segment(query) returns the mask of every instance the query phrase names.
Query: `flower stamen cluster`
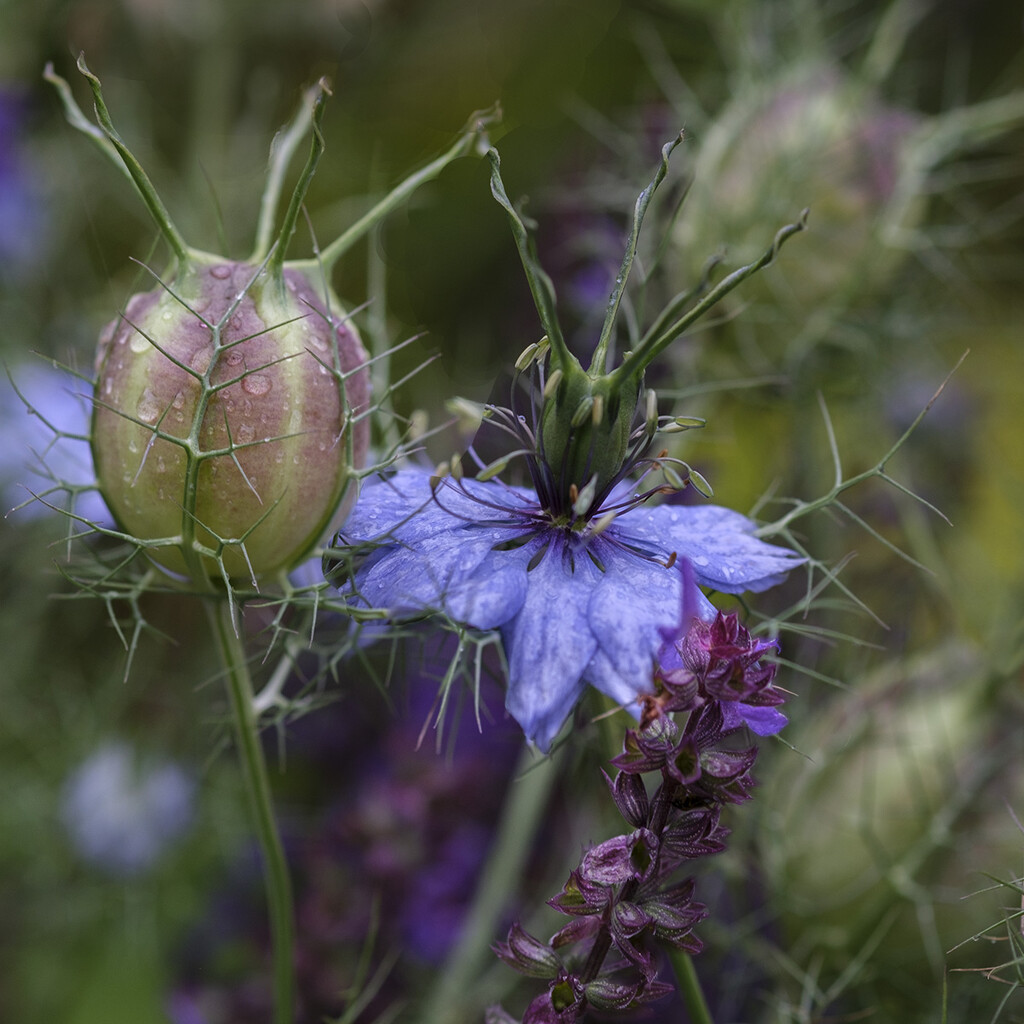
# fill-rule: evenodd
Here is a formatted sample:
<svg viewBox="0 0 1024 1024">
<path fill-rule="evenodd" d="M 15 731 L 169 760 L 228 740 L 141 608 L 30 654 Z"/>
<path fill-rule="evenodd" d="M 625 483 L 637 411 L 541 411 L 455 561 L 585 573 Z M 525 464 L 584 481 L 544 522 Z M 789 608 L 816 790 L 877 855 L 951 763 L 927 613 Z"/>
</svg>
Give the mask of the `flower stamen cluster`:
<svg viewBox="0 0 1024 1024">
<path fill-rule="evenodd" d="M 649 503 L 654 496 L 680 492 L 691 483 L 706 496 L 711 492 L 698 473 L 663 449 L 653 456 L 655 436 L 702 426 L 700 418 L 658 416 L 656 394 L 643 386 L 645 368 L 733 287 L 774 260 L 782 243 L 803 227 L 802 221 L 782 229 L 762 258 L 733 272 L 706 295 L 689 294 L 670 306 L 613 369 L 615 324 L 645 213 L 679 139 L 665 146 L 656 176 L 637 199 L 627 248 L 590 366 L 586 371 L 569 350 L 558 322 L 553 284 L 539 264 L 525 224 L 505 193 L 497 151 L 490 150 L 492 192 L 508 216 L 545 336 L 525 350 L 516 362 L 517 373 L 534 373 L 524 404 L 517 380 L 509 407 L 485 406 L 478 415 L 512 439 L 511 449 L 488 465 L 469 448 L 478 468 L 474 478 L 464 475 L 461 456 L 437 474 L 406 467 L 367 487 L 324 559 L 325 576 L 356 612 L 372 608 L 392 620 L 438 612 L 453 623 L 501 633 L 509 670 L 506 708 L 540 749 L 549 750 L 589 683 L 623 706 L 652 691 L 650 667 L 662 643 L 662 629 L 677 627 L 681 584 L 677 564 L 690 563 L 696 584 L 721 593 L 759 592 L 777 584 L 804 559 L 794 552 L 759 540 L 753 520 L 718 505 Z M 532 487 L 511 486 L 496 479 L 514 459 L 524 458 Z M 713 619 L 715 607 L 694 589 L 697 614 Z M 373 552 L 354 569 L 353 551 Z"/>
</svg>

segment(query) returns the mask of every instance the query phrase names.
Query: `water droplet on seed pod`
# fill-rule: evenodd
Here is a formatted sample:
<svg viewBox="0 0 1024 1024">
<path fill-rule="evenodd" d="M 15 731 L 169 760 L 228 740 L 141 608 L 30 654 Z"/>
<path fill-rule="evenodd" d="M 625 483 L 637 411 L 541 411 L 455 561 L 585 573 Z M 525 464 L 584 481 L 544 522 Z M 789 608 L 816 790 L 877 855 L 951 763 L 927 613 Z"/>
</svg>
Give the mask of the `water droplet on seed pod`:
<svg viewBox="0 0 1024 1024">
<path fill-rule="evenodd" d="M 270 378 L 262 374 L 251 374 L 242 379 L 242 388 L 248 393 L 254 396 L 262 396 L 266 394 L 271 390 L 272 384 Z"/>
<path fill-rule="evenodd" d="M 146 387 L 137 404 L 136 411 L 139 420 L 146 423 L 154 423 L 160 415 L 160 407 L 156 397 L 150 388 Z"/>
<path fill-rule="evenodd" d="M 200 374 L 205 373 L 209 366 L 212 360 L 212 348 L 207 348 L 198 349 L 192 357 L 190 361 L 190 366 Z"/>
<path fill-rule="evenodd" d="M 217 537 L 248 537 L 245 555 L 227 551 L 223 567 L 203 559 L 203 570 L 247 578 L 289 566 L 316 542 L 341 495 L 348 456 L 343 445 L 336 455 L 322 424 L 339 422 L 356 431 L 354 464 L 363 463 L 367 428 L 352 426 L 345 417 L 346 399 L 357 409 L 367 402 L 368 374 L 352 374 L 366 358 L 357 337 L 346 331 L 333 338 L 325 325 L 326 313 L 309 281 L 285 269 L 286 292 L 266 286 L 253 267 L 228 263 L 197 267 L 179 282 L 181 312 L 160 288 L 129 301 L 128 312 L 117 322 L 110 357 L 97 365 L 99 395 L 93 433 L 93 451 L 104 494 L 124 529 L 146 540 L 185 533 L 182 523 L 198 521 Z M 175 571 L 187 571 L 180 547 L 168 545 L 150 550 L 151 557 Z M 188 467 L 199 468 L 194 490 L 184 488 Z M 348 375 L 344 381 L 335 375 L 334 367 Z M 197 316 L 203 308 L 209 324 Z"/>
</svg>

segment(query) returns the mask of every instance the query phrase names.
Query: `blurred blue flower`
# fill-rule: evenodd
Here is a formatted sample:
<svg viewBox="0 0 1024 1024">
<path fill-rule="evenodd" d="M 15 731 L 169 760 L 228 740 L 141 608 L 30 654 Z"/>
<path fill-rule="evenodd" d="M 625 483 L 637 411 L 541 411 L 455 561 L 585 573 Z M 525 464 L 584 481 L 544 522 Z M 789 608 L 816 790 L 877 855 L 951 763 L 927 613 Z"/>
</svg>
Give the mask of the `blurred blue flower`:
<svg viewBox="0 0 1024 1024">
<path fill-rule="evenodd" d="M 92 456 L 88 442 L 92 404 L 87 385 L 51 364 L 41 362 L 13 367 L 9 375 L 0 376 L 0 432 L 8 442 L 0 448 L 0 491 L 6 510 L 25 503 L 24 513 L 37 515 L 47 512 L 47 504 L 63 507 L 93 522 L 110 523 L 112 518 L 96 487 Z M 33 494 L 41 496 L 46 503 L 32 500 Z"/>
<path fill-rule="evenodd" d="M 794 553 L 753 537 L 754 523 L 739 513 L 717 506 L 645 505 L 614 494 L 605 508 L 569 526 L 552 518 L 531 490 L 491 481 L 432 479 L 428 472 L 413 469 L 368 486 L 338 538 L 339 545 L 362 545 L 369 552 L 347 581 L 337 578 L 327 559 L 328 576 L 360 607 L 387 609 L 392 618 L 437 611 L 475 628 L 500 629 L 510 669 L 506 708 L 536 745 L 547 750 L 588 683 L 625 706 L 653 688 L 652 669 L 666 630 L 679 626 L 682 581 L 674 563 L 685 558 L 692 566 L 697 583 L 727 593 L 764 590 L 781 582 L 802 559 Z M 699 593 L 698 615 L 712 619 L 716 609 Z"/>
<path fill-rule="evenodd" d="M 46 253 L 49 230 L 48 220 L 36 178 L 24 158 L 20 138 L 27 111 L 26 98 L 19 88 L 4 83 L 0 88 L 0 281 L 20 281 L 38 267 Z"/>
<path fill-rule="evenodd" d="M 107 873 L 116 876 L 135 876 L 150 869 L 166 849 L 188 829 L 194 814 L 194 782 L 182 768 L 170 761 L 146 762 L 126 743 L 110 742 L 102 745 L 75 770 L 64 787 L 60 817 L 80 857 Z"/>
</svg>

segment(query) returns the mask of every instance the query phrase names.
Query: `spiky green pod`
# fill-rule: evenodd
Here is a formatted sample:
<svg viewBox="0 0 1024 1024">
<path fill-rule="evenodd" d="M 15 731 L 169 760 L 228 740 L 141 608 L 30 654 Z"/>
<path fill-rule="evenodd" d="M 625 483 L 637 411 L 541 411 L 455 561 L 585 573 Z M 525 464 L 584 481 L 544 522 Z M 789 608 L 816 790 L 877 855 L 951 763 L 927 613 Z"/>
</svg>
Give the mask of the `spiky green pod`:
<svg viewBox="0 0 1024 1024">
<path fill-rule="evenodd" d="M 103 99 L 101 84 L 80 56 L 78 66 L 93 92 L 97 126 L 82 115 L 67 83 L 47 67 L 44 77 L 58 88 L 70 124 L 91 137 L 133 183 L 170 250 L 173 265 L 153 290 L 132 296 L 100 338 L 91 442 L 98 484 L 123 533 L 163 567 L 194 579 L 250 580 L 292 568 L 331 531 L 336 530 L 355 497 L 357 480 L 368 452 L 370 384 L 366 352 L 340 301 L 326 283 L 338 258 L 411 193 L 461 155 L 487 148 L 485 129 L 498 115 L 497 109 L 475 114 L 450 149 L 401 183 L 312 260 L 286 261 L 284 257 L 325 144 L 320 128 L 329 87 L 323 79 L 307 92 L 302 109 L 273 146 L 253 255 L 239 262 L 191 248 L 177 230 L 148 176 L 115 129 Z M 312 147 L 277 232 L 273 225 L 285 171 L 299 139 L 311 128 Z"/>
<path fill-rule="evenodd" d="M 355 492 L 351 470 L 364 464 L 369 440 L 368 420 L 357 418 L 369 403 L 369 382 L 365 350 L 335 295 L 313 286 L 303 272 L 285 267 L 282 278 L 246 263 L 194 262 L 178 283 L 133 296 L 123 314 L 105 328 L 97 355 L 97 390 L 92 435 L 94 461 L 104 497 L 123 529 L 144 542 L 155 561 L 178 572 L 253 578 L 294 566 L 344 514 Z"/>
</svg>

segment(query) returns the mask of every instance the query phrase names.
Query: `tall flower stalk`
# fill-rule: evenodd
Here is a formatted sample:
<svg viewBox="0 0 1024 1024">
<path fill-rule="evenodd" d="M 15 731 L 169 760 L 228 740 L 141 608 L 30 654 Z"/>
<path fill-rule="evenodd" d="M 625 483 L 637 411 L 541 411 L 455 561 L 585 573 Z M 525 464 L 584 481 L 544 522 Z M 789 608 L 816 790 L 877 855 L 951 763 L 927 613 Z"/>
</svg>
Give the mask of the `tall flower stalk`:
<svg viewBox="0 0 1024 1024">
<path fill-rule="evenodd" d="M 773 686 L 776 664 L 763 659 L 777 650 L 776 642 L 753 639 L 735 616 L 718 613 L 711 623 L 685 613 L 686 627 L 663 645 L 654 678 L 655 691 L 645 700 L 638 727 L 627 730 L 622 752 L 611 760 L 617 775 L 606 778 L 614 802 L 631 831 L 590 847 L 549 906 L 571 919 L 546 942 L 529 935 L 517 921 L 495 951 L 501 960 L 524 975 L 548 980 L 547 991 L 534 999 L 521 1019 L 523 1024 L 578 1024 L 589 1010 L 626 1011 L 667 996 L 674 988 L 659 978 L 658 946 L 669 949 L 692 1020 L 705 1024 L 710 1018 L 689 958 L 703 947 L 693 930 L 708 912 L 695 898 L 694 880 L 675 877 L 691 861 L 723 851 L 728 831 L 720 820 L 723 807 L 749 800 L 756 747 L 738 748 L 732 738 L 747 728 L 763 736 L 777 732 L 787 721 L 776 709 L 785 696 Z M 685 608 L 697 609 L 696 586 L 684 566 Z M 496 1006 L 489 1011 L 488 1024 L 514 1024 L 514 1018 Z"/>
<path fill-rule="evenodd" d="M 252 256 L 240 262 L 189 247 L 139 162 L 114 128 L 98 79 L 80 57 L 78 67 L 93 92 L 96 126 L 78 108 L 67 83 L 48 67 L 44 76 L 58 89 L 70 124 L 87 134 L 125 172 L 142 199 L 171 255 L 165 273 L 150 271 L 157 287 L 129 299 L 121 313 L 103 332 L 97 354 L 91 441 L 99 488 L 117 523 L 113 528 L 87 522 L 88 531 L 128 545 L 128 556 L 101 581 L 108 588 L 131 566 L 147 561 L 135 598 L 149 585 L 196 594 L 204 601 L 223 671 L 253 825 L 260 845 L 272 937 L 273 1024 L 291 1024 L 295 1011 L 293 900 L 289 872 L 273 808 L 269 772 L 260 736 L 260 711 L 249 670 L 241 607 L 297 566 L 344 517 L 352 503 L 368 456 L 370 404 L 368 358 L 353 322 L 328 282 L 339 258 L 417 188 L 456 159 L 481 147 L 492 114 L 476 115 L 449 150 L 401 184 L 312 259 L 287 261 L 285 256 L 324 147 L 321 123 L 329 89 L 324 79 L 308 91 L 301 108 L 273 150 Z M 286 169 L 302 137 L 311 130 L 312 146 L 277 231 L 273 230 Z"/>
</svg>

